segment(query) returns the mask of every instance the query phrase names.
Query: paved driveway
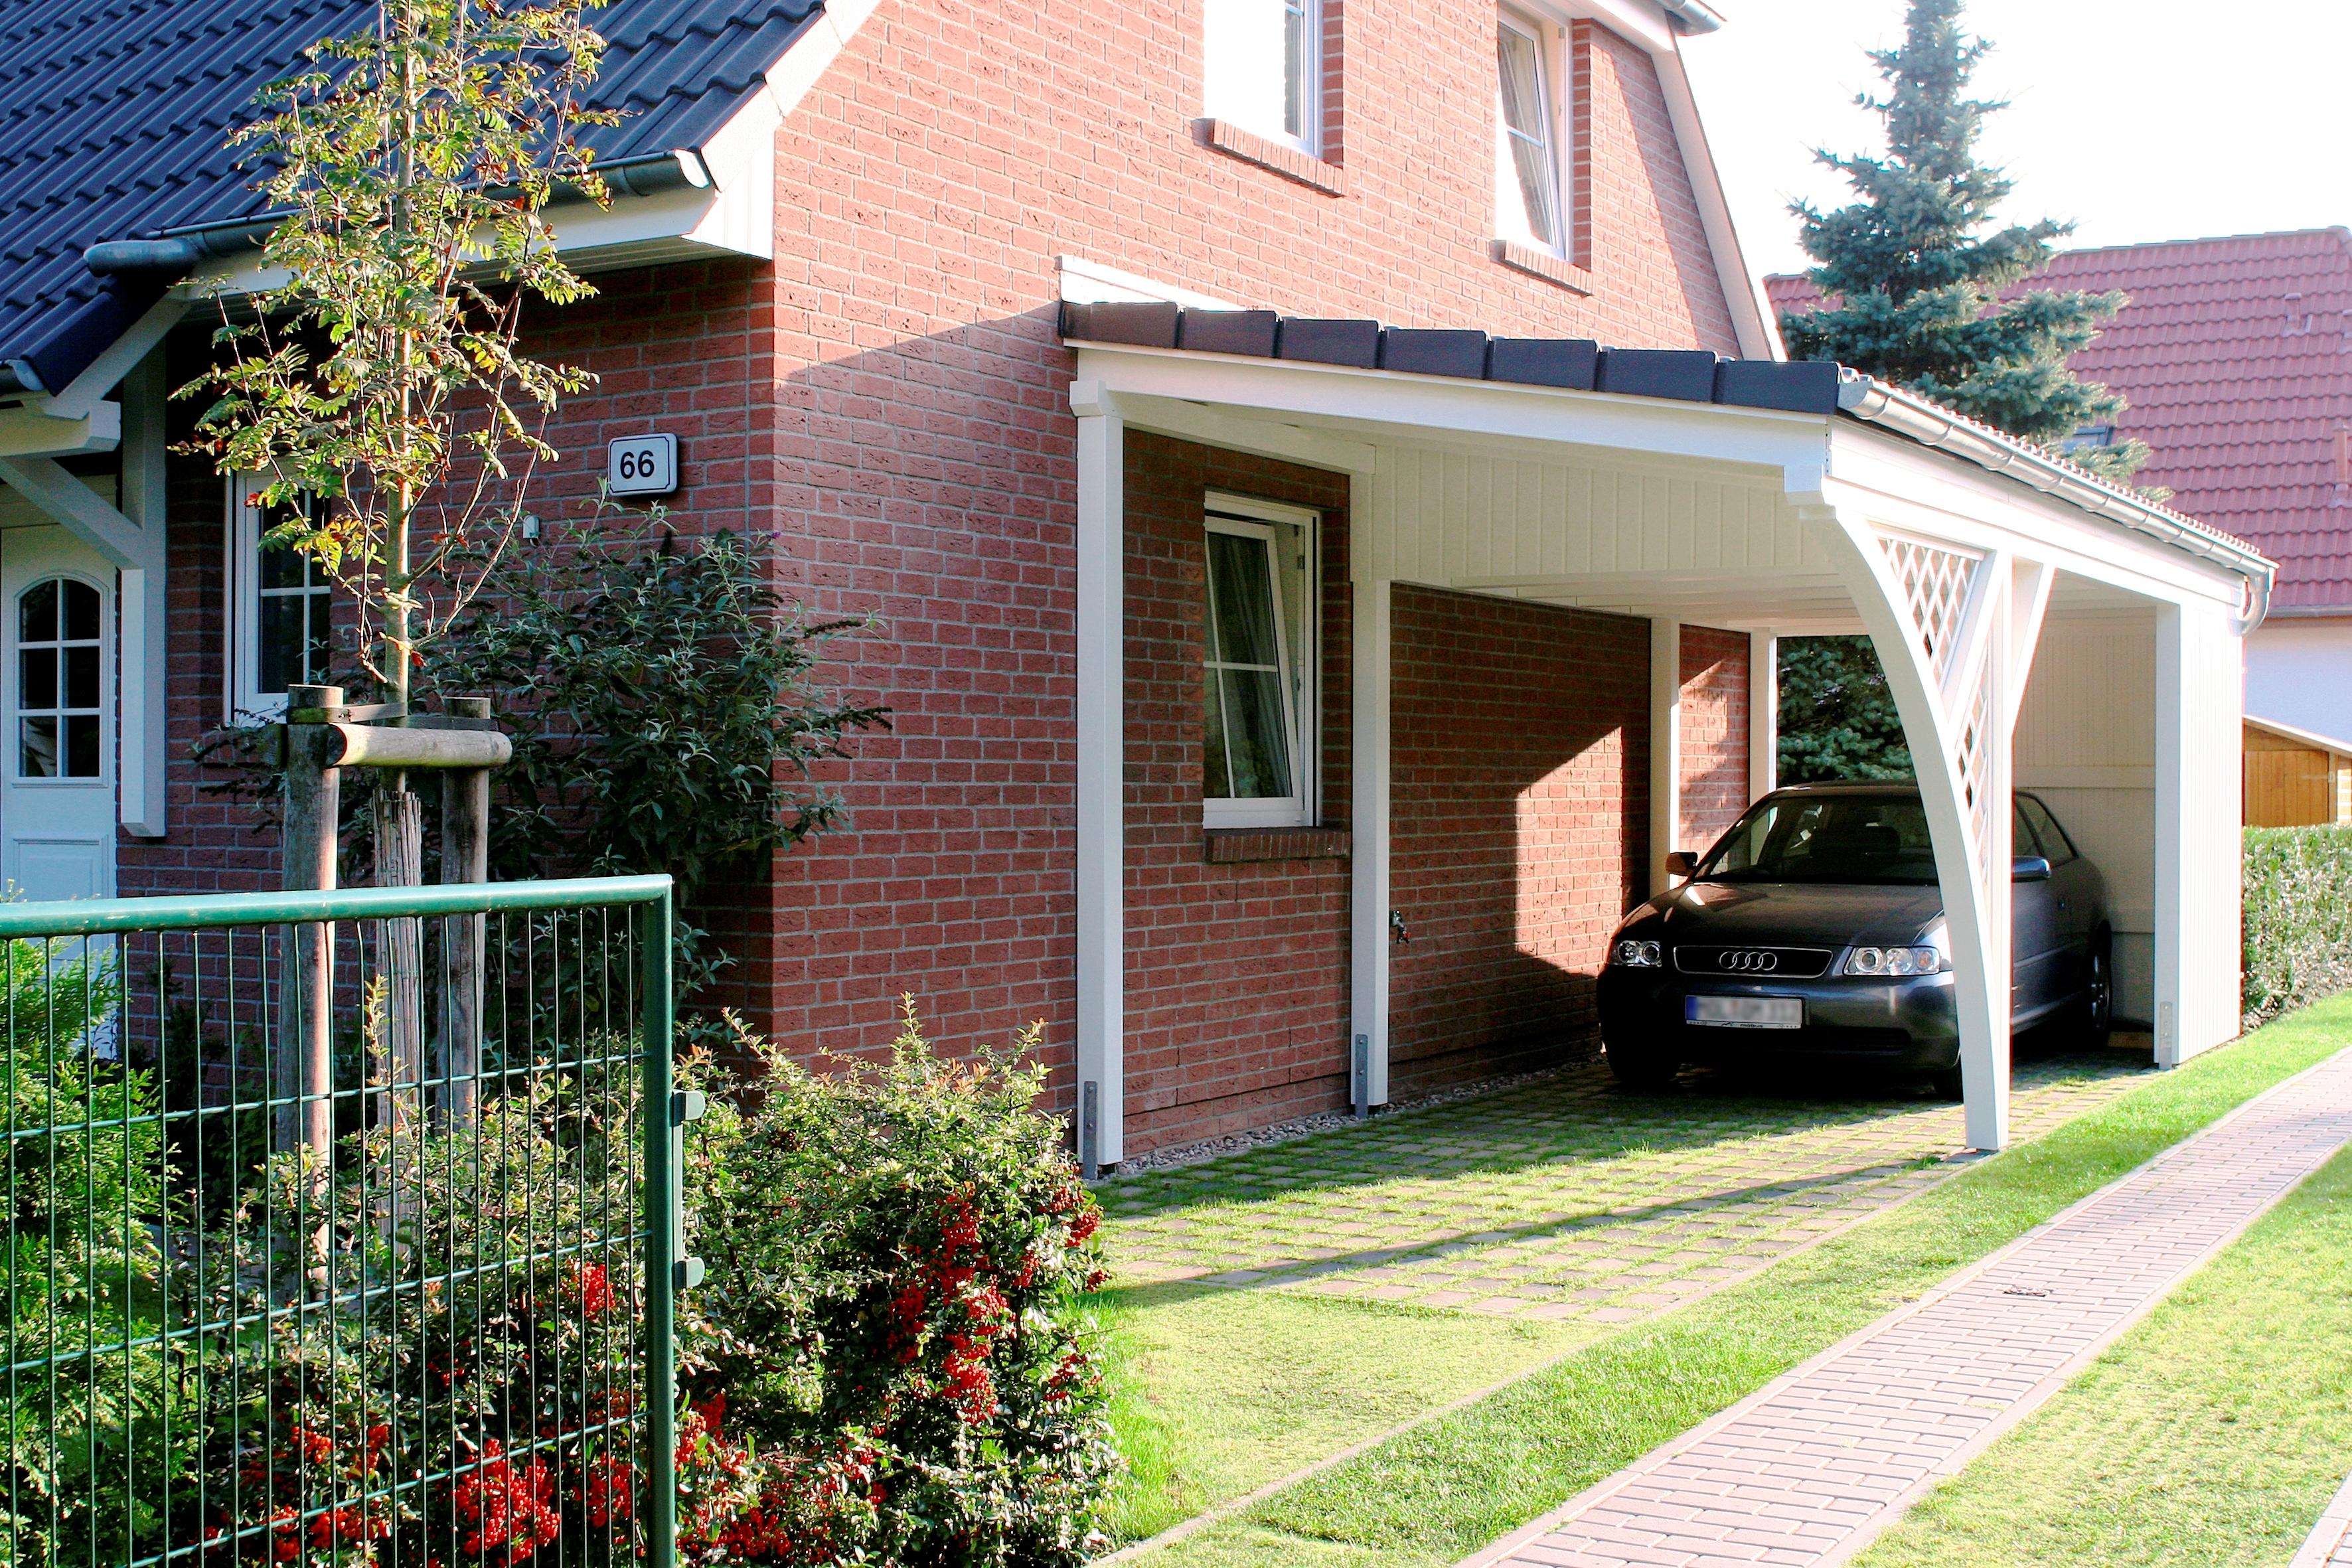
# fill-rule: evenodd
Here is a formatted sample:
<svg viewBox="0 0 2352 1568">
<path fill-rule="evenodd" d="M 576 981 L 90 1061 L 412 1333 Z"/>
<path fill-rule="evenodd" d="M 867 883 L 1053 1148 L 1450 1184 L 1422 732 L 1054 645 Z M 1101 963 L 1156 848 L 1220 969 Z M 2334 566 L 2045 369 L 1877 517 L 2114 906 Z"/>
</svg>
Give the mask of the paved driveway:
<svg viewBox="0 0 2352 1568">
<path fill-rule="evenodd" d="M 1114 1179 L 1102 1188 L 1110 1255 L 1122 1284 L 1192 1279 L 1240 1289 L 1283 1289 L 1597 1325 L 1626 1322 L 1721 1288 L 1948 1176 L 1962 1140 L 1961 1110 L 1897 1086 L 1862 1098 L 1780 1099 L 1706 1073 L 1687 1074 L 1674 1094 L 1626 1095 L 1596 1060 L 1514 1088 L 1184 1167 Z M 2148 1069 L 2144 1049 L 2021 1062 L 2014 1076 L 2013 1134 L 2024 1142 L 2123 1091 Z"/>
</svg>

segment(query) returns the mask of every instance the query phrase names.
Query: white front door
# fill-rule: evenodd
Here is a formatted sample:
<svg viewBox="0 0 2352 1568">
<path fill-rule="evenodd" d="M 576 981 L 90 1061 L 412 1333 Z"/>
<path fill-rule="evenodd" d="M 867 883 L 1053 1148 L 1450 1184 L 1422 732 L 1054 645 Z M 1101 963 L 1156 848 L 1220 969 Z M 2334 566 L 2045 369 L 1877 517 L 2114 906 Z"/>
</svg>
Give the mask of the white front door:
<svg viewBox="0 0 2352 1568">
<path fill-rule="evenodd" d="M 109 563 L 57 526 L 0 531 L 0 875 L 20 898 L 47 900 L 111 896 L 115 888 L 115 835 L 114 571 Z"/>
</svg>

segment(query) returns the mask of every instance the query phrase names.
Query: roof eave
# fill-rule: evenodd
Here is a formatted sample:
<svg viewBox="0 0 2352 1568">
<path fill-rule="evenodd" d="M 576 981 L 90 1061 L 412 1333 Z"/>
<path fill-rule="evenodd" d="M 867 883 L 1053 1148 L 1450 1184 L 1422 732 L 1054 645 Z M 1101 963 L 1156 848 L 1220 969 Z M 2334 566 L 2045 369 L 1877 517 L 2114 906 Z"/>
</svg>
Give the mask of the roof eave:
<svg viewBox="0 0 2352 1568">
<path fill-rule="evenodd" d="M 1849 372 L 1840 394 L 1840 412 L 1961 458 L 2221 566 L 2245 580 L 2248 604 L 2239 618 L 2241 635 L 2259 625 L 2268 615 L 2278 566 L 2250 544 L 2149 501 L 2029 443 L 1875 378 Z"/>
</svg>

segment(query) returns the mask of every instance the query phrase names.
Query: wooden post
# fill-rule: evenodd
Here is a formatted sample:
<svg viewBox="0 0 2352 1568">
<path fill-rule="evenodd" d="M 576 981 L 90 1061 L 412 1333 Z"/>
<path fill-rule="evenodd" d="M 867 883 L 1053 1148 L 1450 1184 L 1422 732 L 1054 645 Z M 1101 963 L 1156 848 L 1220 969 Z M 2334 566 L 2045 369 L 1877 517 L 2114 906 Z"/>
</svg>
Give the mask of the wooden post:
<svg viewBox="0 0 2352 1568">
<path fill-rule="evenodd" d="M 479 914 L 447 918 L 443 938 L 444 997 L 441 1061 L 446 1122 L 453 1129 L 469 1129 L 476 1121 L 486 961 L 486 917 Z M 442 880 L 446 883 L 484 883 L 488 881 L 489 770 L 477 767 L 443 772 Z M 487 722 L 490 717 L 490 700 L 481 696 L 448 699 L 446 713 L 457 720 Z"/>
<path fill-rule="evenodd" d="M 391 1079 L 391 1100 L 387 1110 L 395 1131 L 412 1128 L 417 1114 L 424 1075 L 423 1047 L 421 921 L 411 916 L 378 921 L 378 962 L 383 984 L 381 1050 Z M 405 787 L 404 774 L 383 775 L 375 795 L 375 886 L 417 888 L 422 879 L 422 829 L 420 799 Z"/>
<path fill-rule="evenodd" d="M 332 1138 L 331 1026 L 333 928 L 329 922 L 289 926 L 279 986 L 279 1041 L 272 1091 L 281 1103 L 275 1122 L 274 1144 L 282 1151 L 307 1145 L 323 1172 L 331 1157 Z M 325 763 L 332 731 L 322 722 L 290 722 L 283 727 L 284 805 L 282 886 L 289 890 L 331 889 L 336 887 L 340 770 Z M 341 708 L 343 689 L 330 686 L 295 686 L 289 692 L 289 713 Z"/>
</svg>

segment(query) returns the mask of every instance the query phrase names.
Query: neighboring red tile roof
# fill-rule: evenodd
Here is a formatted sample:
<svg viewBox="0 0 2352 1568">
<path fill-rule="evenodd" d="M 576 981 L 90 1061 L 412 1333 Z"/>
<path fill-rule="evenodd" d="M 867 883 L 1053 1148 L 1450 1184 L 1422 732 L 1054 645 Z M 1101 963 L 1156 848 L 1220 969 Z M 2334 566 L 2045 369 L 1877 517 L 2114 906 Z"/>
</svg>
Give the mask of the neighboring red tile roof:
<svg viewBox="0 0 2352 1568">
<path fill-rule="evenodd" d="M 2122 289 L 2132 301 L 2097 341 L 2071 362 L 2076 372 L 2114 387 L 2130 401 L 2116 434 L 2147 441 L 2153 454 L 2139 480 L 2174 489 L 2173 508 L 2249 542 L 2281 564 L 2273 606 L 2283 611 L 2352 607 L 2352 483 L 2339 482 L 2338 431 L 2352 432 L 2352 229 L 2339 228 L 2089 249 L 2063 254 L 2027 285 L 2093 291 Z M 1766 284 L 1776 309 L 1804 309 L 1817 295 L 1802 278 L 1773 277 Z"/>
</svg>

